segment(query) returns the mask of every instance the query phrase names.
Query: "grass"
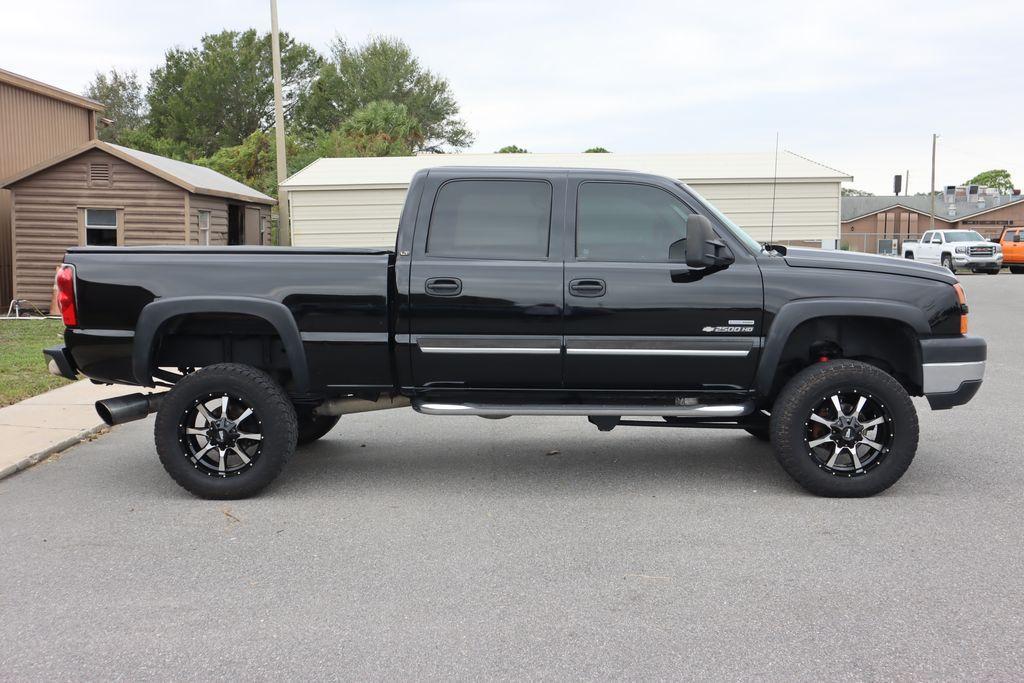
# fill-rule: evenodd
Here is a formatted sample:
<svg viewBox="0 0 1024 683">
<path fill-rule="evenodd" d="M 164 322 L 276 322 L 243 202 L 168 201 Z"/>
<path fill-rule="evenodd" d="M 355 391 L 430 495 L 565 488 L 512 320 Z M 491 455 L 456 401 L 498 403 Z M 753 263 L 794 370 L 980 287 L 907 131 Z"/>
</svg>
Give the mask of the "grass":
<svg viewBox="0 0 1024 683">
<path fill-rule="evenodd" d="M 32 320 L 17 320 L 0 320 L 0 407 L 5 406 L 69 383 L 66 379 L 48 374 L 46 363 L 41 351 L 45 348 L 61 344 L 64 326 L 60 319 Z"/>
</svg>

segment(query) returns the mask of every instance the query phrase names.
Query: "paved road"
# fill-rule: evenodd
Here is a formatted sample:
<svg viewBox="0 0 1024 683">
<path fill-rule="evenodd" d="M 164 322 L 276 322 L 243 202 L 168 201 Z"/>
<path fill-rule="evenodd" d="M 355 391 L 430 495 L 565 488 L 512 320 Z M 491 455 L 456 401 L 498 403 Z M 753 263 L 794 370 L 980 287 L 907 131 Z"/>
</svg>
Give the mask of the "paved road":
<svg viewBox="0 0 1024 683">
<path fill-rule="evenodd" d="M 736 432 L 622 429 L 604 435 L 581 419 L 431 418 L 399 410 L 345 418 L 332 438 L 298 454 L 280 483 L 259 499 L 225 504 L 195 500 L 173 485 L 152 454 L 151 421 L 136 423 L 0 483 L 0 677 L 11 679 L 175 678 L 182 679 L 360 678 L 674 678 L 851 679 L 1020 678 L 1024 673 L 1023 419 L 1024 277 L 966 277 L 974 330 L 990 338 L 990 365 L 986 385 L 973 404 L 949 413 L 922 412 L 922 441 L 917 460 L 899 485 L 872 500 L 815 499 L 796 488 L 776 465 L 767 446 Z"/>
</svg>

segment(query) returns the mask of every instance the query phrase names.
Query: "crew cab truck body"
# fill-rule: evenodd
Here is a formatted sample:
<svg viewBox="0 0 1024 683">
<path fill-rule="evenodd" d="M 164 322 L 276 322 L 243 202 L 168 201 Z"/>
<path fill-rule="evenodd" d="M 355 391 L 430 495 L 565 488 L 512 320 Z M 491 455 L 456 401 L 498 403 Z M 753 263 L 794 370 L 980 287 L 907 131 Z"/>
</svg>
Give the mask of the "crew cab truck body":
<svg viewBox="0 0 1024 683">
<path fill-rule="evenodd" d="M 1018 274 L 1024 274 L 1024 228 L 1016 227 L 1005 227 L 1002 232 L 999 238 L 992 241 L 1000 246 L 1003 254 L 1003 265 L 1009 267 L 1011 273 Z"/>
<path fill-rule="evenodd" d="M 974 272 L 999 273 L 1003 264 L 1003 250 L 1000 245 L 994 244 L 975 231 L 971 230 L 932 230 L 924 233 L 920 241 L 906 240 L 903 246 L 904 258 L 939 265 L 954 273 L 960 268 L 967 268 Z"/>
<path fill-rule="evenodd" d="M 276 477 L 296 446 L 325 435 L 344 413 L 406 406 L 431 415 L 585 415 L 601 430 L 630 426 L 739 428 L 773 444 L 780 463 L 806 489 L 826 496 L 864 496 L 883 490 L 902 476 L 916 452 L 919 428 L 910 396 L 926 396 L 933 409 L 945 409 L 970 401 L 983 381 L 985 341 L 966 335 L 967 306 L 955 277 L 939 267 L 876 256 L 761 246 L 681 182 L 619 170 L 440 168 L 417 173 L 410 186 L 394 250 L 269 248 L 82 248 L 69 250 L 56 282 L 66 326 L 65 346 L 45 351 L 54 373 L 170 391 L 99 402 L 98 411 L 111 424 L 157 412 L 155 435 L 161 462 L 178 483 L 201 497 L 251 496 Z"/>
</svg>

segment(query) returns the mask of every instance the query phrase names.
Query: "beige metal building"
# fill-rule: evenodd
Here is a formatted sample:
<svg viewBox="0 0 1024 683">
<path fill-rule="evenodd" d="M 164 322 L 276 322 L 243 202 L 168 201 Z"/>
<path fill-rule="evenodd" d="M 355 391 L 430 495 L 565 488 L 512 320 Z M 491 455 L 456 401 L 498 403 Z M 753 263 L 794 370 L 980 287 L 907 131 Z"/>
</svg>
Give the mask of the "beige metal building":
<svg viewBox="0 0 1024 683">
<path fill-rule="evenodd" d="M 45 160 L 77 147 L 95 138 L 97 116 L 104 109 L 100 103 L 19 75 L 0 69 L 0 179 L 12 176 Z M 12 295 L 12 264 L 11 195 L 9 191 L 0 189 L 0 301 L 5 312 Z"/>
<path fill-rule="evenodd" d="M 0 181 L 0 186 L 12 191 L 14 296 L 44 308 L 50 302 L 54 272 L 67 248 L 82 245 L 137 246 L 159 244 L 198 245 L 261 244 L 269 229 L 270 209 L 276 200 L 210 169 L 99 141 L 95 139 Z"/>
<path fill-rule="evenodd" d="M 757 239 L 767 240 L 774 231 L 774 241 L 808 241 L 833 246 L 840 235 L 840 185 L 853 177 L 790 152 L 780 152 L 777 162 L 774 154 L 465 154 L 370 158 L 322 158 L 289 178 L 281 185 L 288 193 L 293 245 L 300 246 L 393 246 L 398 221 L 408 185 L 415 172 L 423 168 L 446 165 L 511 166 L 626 169 L 682 179 Z"/>
</svg>

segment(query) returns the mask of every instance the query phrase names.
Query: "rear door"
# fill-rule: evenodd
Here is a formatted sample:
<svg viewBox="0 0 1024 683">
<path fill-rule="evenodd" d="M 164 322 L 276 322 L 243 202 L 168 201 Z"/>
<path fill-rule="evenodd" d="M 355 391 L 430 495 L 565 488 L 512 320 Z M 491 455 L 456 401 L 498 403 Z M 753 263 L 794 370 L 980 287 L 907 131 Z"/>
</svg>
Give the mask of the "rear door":
<svg viewBox="0 0 1024 683">
<path fill-rule="evenodd" d="M 634 176 L 595 175 L 570 174 L 565 274 L 565 384 L 567 389 L 737 391 L 750 387 L 759 354 L 763 312 L 762 277 L 754 257 L 725 233 L 715 216 L 708 216 L 729 244 L 737 260 L 724 270 L 704 275 L 700 271 L 669 260 L 671 245 L 686 237 L 687 218 L 698 210 L 708 211 L 682 189 L 667 181 L 663 184 L 637 182 Z"/>
<path fill-rule="evenodd" d="M 476 171 L 468 178 L 453 169 L 435 169 L 429 172 L 417 216 L 409 283 L 411 365 L 415 386 L 436 389 L 499 389 L 506 388 L 556 389 L 561 387 L 562 240 L 566 182 L 564 173 Z"/>
</svg>

